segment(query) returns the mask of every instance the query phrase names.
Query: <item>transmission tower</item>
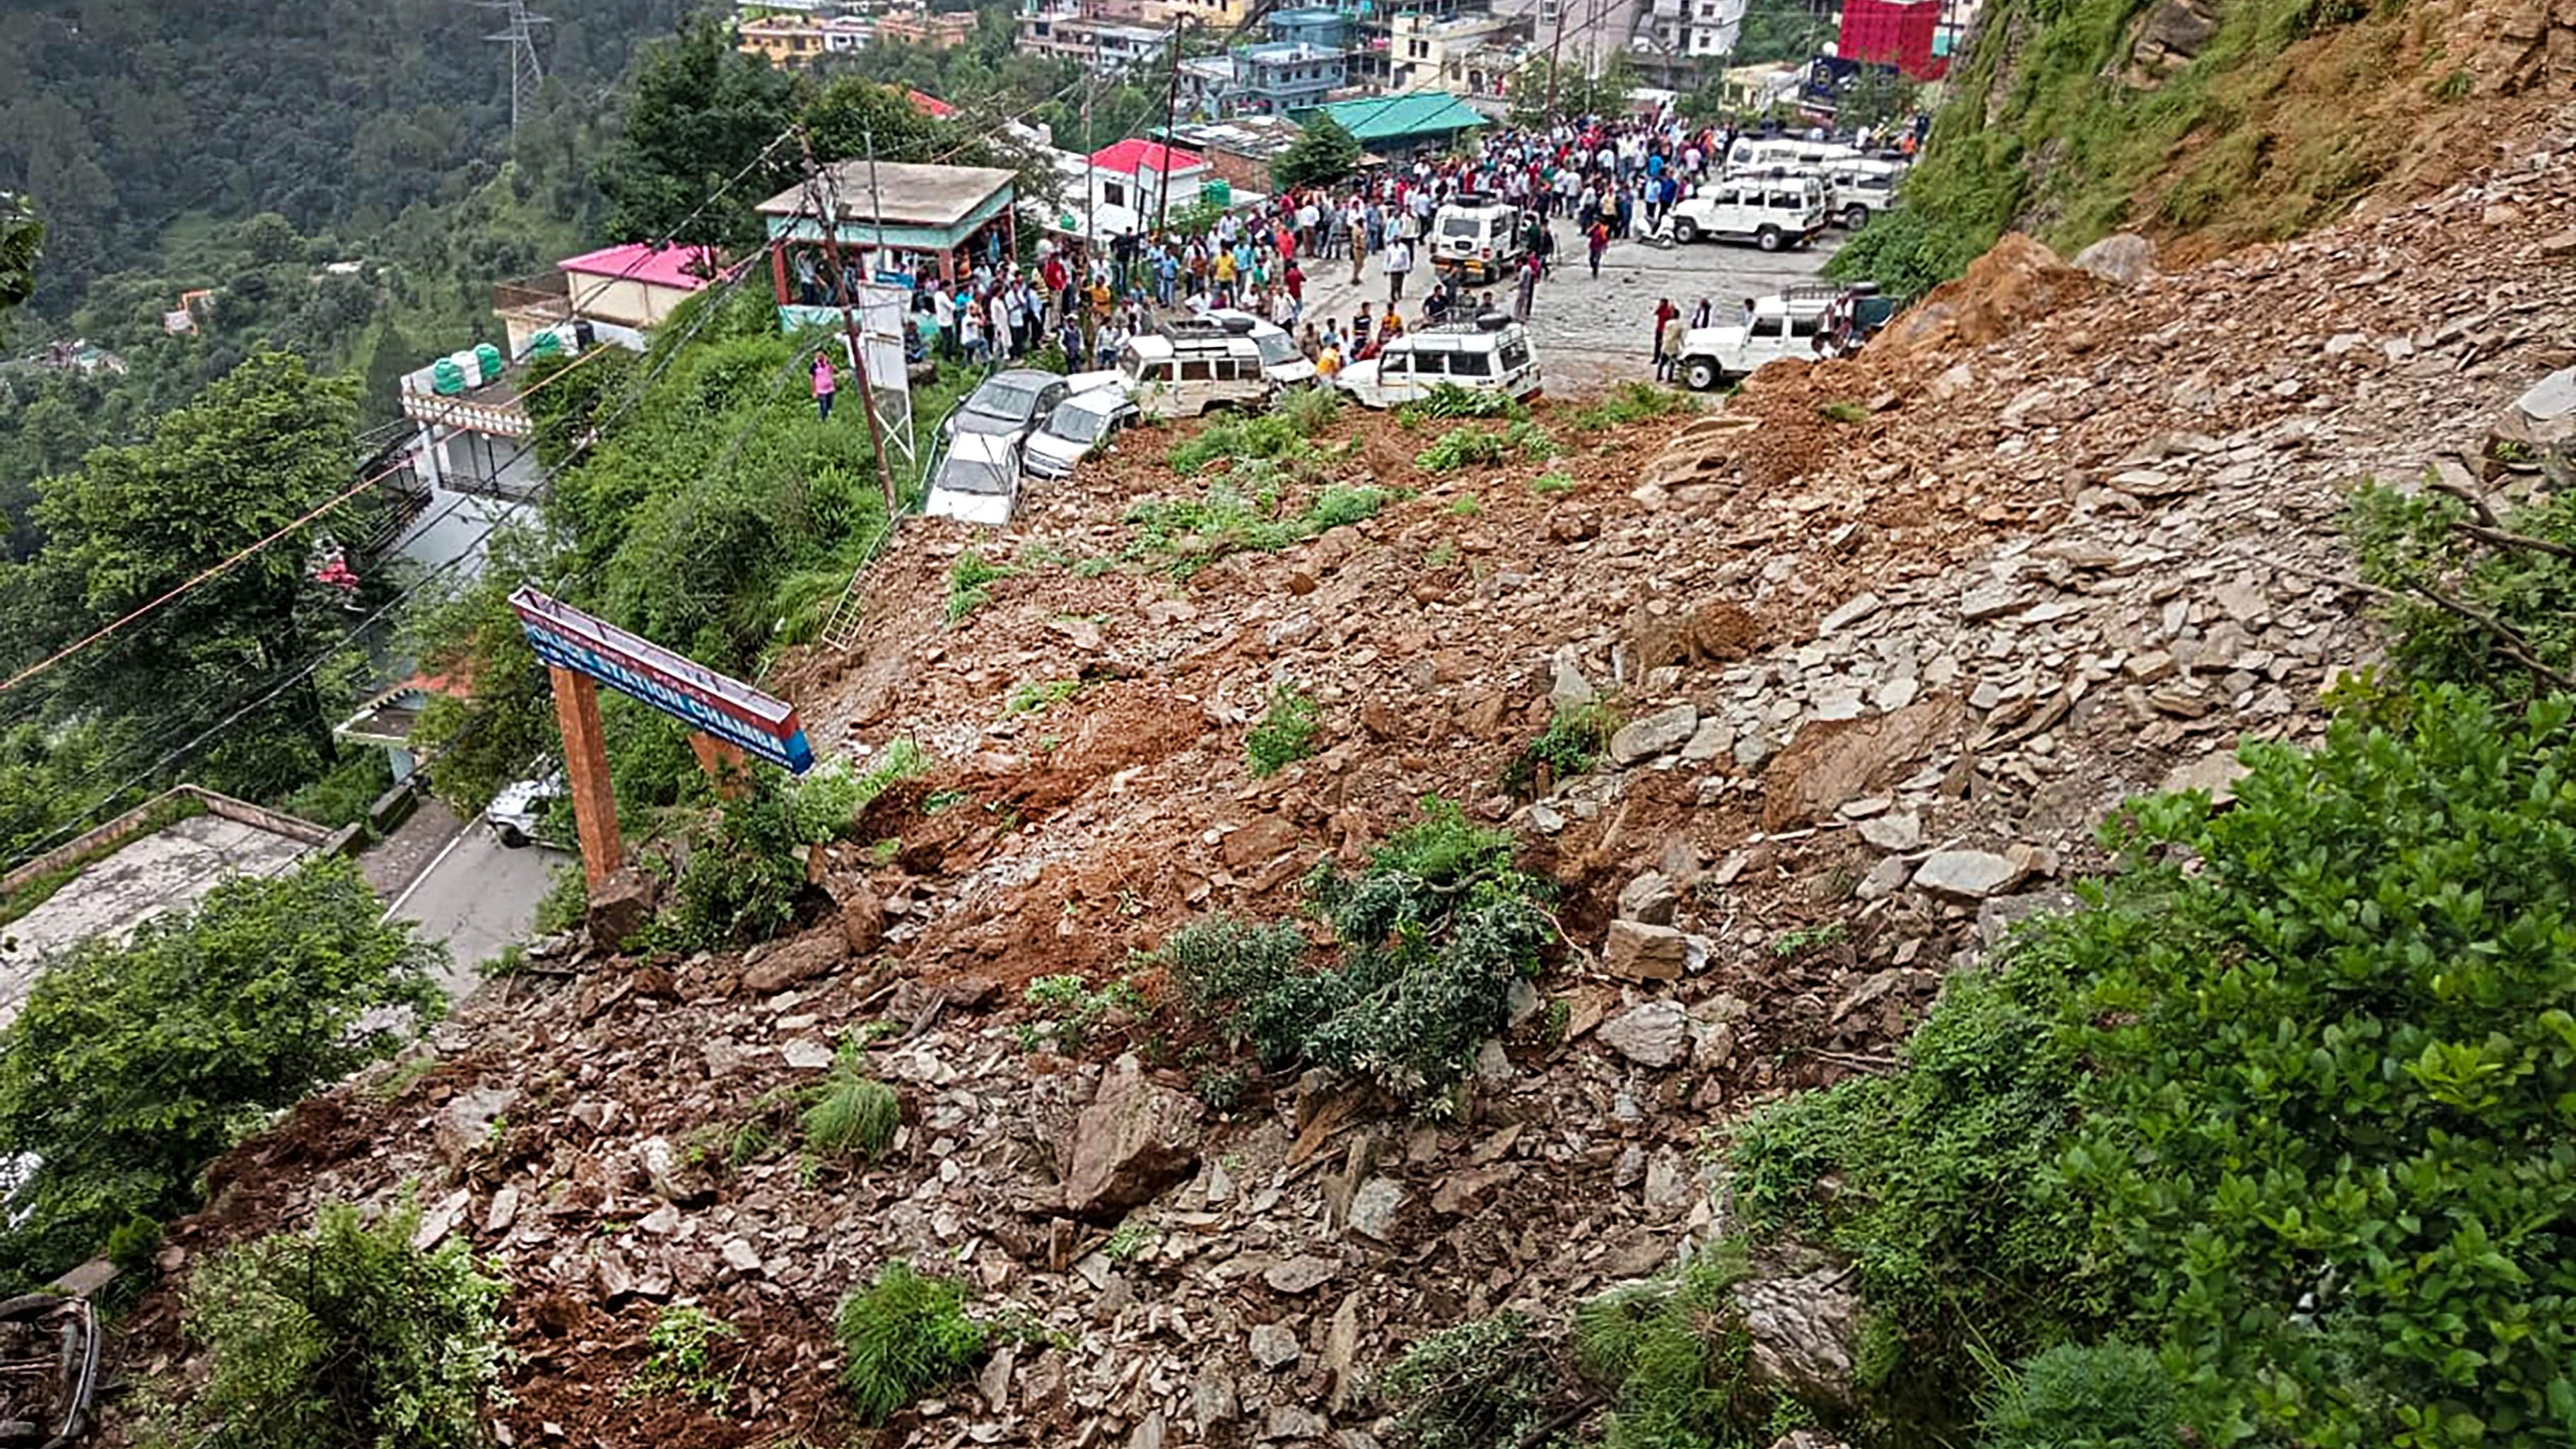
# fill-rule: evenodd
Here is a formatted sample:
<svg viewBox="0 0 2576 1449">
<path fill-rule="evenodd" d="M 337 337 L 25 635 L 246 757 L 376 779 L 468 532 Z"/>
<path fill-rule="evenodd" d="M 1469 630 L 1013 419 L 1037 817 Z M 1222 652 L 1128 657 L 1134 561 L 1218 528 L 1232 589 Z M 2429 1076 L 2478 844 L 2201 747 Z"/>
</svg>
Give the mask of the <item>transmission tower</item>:
<svg viewBox="0 0 2576 1449">
<path fill-rule="evenodd" d="M 502 12 L 506 18 L 506 27 L 501 33 L 485 36 L 487 41 L 507 44 L 510 48 L 511 80 L 511 125 L 514 140 L 522 118 L 524 107 L 534 100 L 544 80 L 541 60 L 536 47 L 533 27 L 552 23 L 548 18 L 529 14 L 523 0 L 474 0 L 478 7 Z"/>
</svg>

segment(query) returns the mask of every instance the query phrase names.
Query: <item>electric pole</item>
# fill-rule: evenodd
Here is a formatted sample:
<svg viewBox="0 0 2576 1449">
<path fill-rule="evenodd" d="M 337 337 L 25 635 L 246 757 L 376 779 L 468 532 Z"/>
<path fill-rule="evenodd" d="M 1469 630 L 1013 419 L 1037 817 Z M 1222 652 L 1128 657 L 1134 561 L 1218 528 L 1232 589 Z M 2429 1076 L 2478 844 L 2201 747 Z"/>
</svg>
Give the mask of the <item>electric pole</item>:
<svg viewBox="0 0 2576 1449">
<path fill-rule="evenodd" d="M 515 141 L 526 107 L 534 102 L 544 78 L 541 60 L 537 51 L 532 27 L 552 23 L 548 18 L 529 14 L 523 0 L 474 0 L 479 7 L 504 12 L 506 28 L 500 33 L 484 37 L 487 41 L 507 44 L 510 48 L 511 80 L 511 130 Z"/>
<path fill-rule="evenodd" d="M 859 388 L 889 525 L 895 519 L 899 505 L 886 454 L 885 443 L 867 370 L 865 344 L 857 322 L 850 283 L 837 235 L 839 207 L 836 189 L 826 189 L 823 172 L 814 158 L 809 135 L 799 126 L 798 133 L 805 166 L 807 203 L 818 219 L 851 357 L 853 376 Z M 882 245 L 882 229 L 876 235 L 877 244 Z"/>
<path fill-rule="evenodd" d="M 1186 14 L 1176 10 L 1173 19 L 1173 28 L 1170 42 L 1171 66 L 1167 89 L 1165 117 L 1162 132 L 1164 146 L 1163 169 L 1158 171 L 1158 178 L 1155 236 L 1160 239 L 1165 231 L 1168 211 L 1169 171 L 1179 72 L 1181 63 L 1181 33 Z"/>
</svg>

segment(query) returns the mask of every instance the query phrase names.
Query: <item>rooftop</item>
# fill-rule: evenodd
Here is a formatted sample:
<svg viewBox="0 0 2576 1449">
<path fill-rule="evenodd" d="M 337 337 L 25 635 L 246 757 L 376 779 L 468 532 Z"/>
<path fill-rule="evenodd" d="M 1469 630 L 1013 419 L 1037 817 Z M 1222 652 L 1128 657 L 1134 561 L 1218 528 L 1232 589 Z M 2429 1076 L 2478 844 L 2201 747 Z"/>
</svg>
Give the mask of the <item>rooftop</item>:
<svg viewBox="0 0 2576 1449">
<path fill-rule="evenodd" d="M 1344 52 L 1299 41 L 1276 41 L 1243 46 L 1236 54 L 1256 64 L 1275 65 L 1338 59 Z"/>
<path fill-rule="evenodd" d="M 1178 125 L 1172 128 L 1172 135 L 1177 141 L 1211 150 L 1264 159 L 1274 158 L 1285 151 L 1302 131 L 1295 123 L 1279 117 L 1249 116 L 1222 122 Z"/>
<path fill-rule="evenodd" d="M 891 224 L 944 227 L 957 224 L 996 195 L 1013 187 L 1014 173 L 1006 169 L 881 162 L 872 168 L 863 160 L 837 162 L 827 170 L 837 202 L 838 219 L 848 221 L 881 219 Z M 808 209 L 804 187 L 788 188 L 759 205 L 758 214 L 790 218 Z"/>
<path fill-rule="evenodd" d="M 1205 158 L 1193 152 L 1138 138 L 1127 138 L 1091 154 L 1089 161 L 1093 167 L 1130 175 L 1146 169 L 1168 174 L 1206 166 Z"/>
<path fill-rule="evenodd" d="M 699 248 L 673 246 L 658 248 L 646 242 L 616 245 L 561 260 L 557 264 L 559 270 L 577 274 L 609 277 L 692 291 L 705 287 L 706 280 L 691 269 L 703 264 L 704 256 Z"/>
<path fill-rule="evenodd" d="M 917 89 L 908 89 L 905 93 L 907 100 L 918 110 L 933 119 L 943 120 L 952 119 L 958 114 L 956 107 Z"/>
<path fill-rule="evenodd" d="M 1365 146 L 1373 142 L 1430 134 L 1451 134 L 1488 125 L 1488 120 L 1449 91 L 1433 90 L 1338 102 L 1303 113 L 1300 120 L 1328 114 Z"/>
</svg>

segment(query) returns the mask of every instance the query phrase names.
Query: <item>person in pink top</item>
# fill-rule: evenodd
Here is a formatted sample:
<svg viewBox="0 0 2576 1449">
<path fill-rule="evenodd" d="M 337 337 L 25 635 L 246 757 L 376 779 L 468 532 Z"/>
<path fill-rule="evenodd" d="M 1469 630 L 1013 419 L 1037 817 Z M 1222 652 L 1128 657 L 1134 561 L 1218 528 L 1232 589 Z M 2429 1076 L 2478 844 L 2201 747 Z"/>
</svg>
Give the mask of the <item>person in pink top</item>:
<svg viewBox="0 0 2576 1449">
<path fill-rule="evenodd" d="M 819 352 L 815 355 L 812 376 L 812 387 L 820 421 L 827 423 L 831 414 L 836 388 L 836 375 L 831 361 L 826 353 Z"/>
</svg>

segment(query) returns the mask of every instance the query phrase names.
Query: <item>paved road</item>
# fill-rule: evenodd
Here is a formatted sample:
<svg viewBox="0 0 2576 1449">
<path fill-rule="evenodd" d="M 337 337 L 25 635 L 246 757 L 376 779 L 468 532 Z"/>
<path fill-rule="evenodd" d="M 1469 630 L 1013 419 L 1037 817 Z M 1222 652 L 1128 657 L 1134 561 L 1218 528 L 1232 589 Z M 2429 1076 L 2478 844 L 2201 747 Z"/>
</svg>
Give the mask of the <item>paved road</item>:
<svg viewBox="0 0 2576 1449">
<path fill-rule="evenodd" d="M 1705 242 L 1667 249 L 1643 242 L 1614 242 L 1606 253 L 1600 278 L 1591 277 L 1570 221 L 1555 224 L 1558 264 L 1536 294 L 1530 328 L 1552 393 L 1585 390 L 1622 379 L 1650 379 L 1652 318 L 1658 298 L 1668 297 L 1687 314 L 1698 298 L 1710 298 L 1721 320 L 1739 307 L 1744 297 L 1774 294 L 1792 284 L 1813 280 L 1844 234 L 1829 230 L 1811 250 L 1765 254 L 1752 247 Z M 1323 259 L 1309 268 L 1307 317 L 1318 320 L 1328 315 L 1347 323 L 1363 298 L 1383 308 L 1388 292 L 1376 258 L 1370 258 L 1359 287 L 1350 285 L 1348 260 Z M 1416 318 L 1424 276 L 1408 277 L 1405 315 Z M 1493 287 L 1497 303 L 1508 309 L 1513 291 L 1507 283 Z"/>
<path fill-rule="evenodd" d="M 459 827 L 453 814 L 431 801 L 394 838 L 370 853 L 367 872 L 392 899 L 391 916 L 419 923 L 424 937 L 447 942 L 452 960 L 443 982 L 451 996 L 463 996 L 479 983 L 476 966 L 529 936 L 538 902 L 550 887 L 552 866 L 574 863 L 577 857 L 537 846 L 513 850 L 501 846 L 478 820 Z M 379 869 L 376 861 L 394 857 L 404 862 Z"/>
</svg>

